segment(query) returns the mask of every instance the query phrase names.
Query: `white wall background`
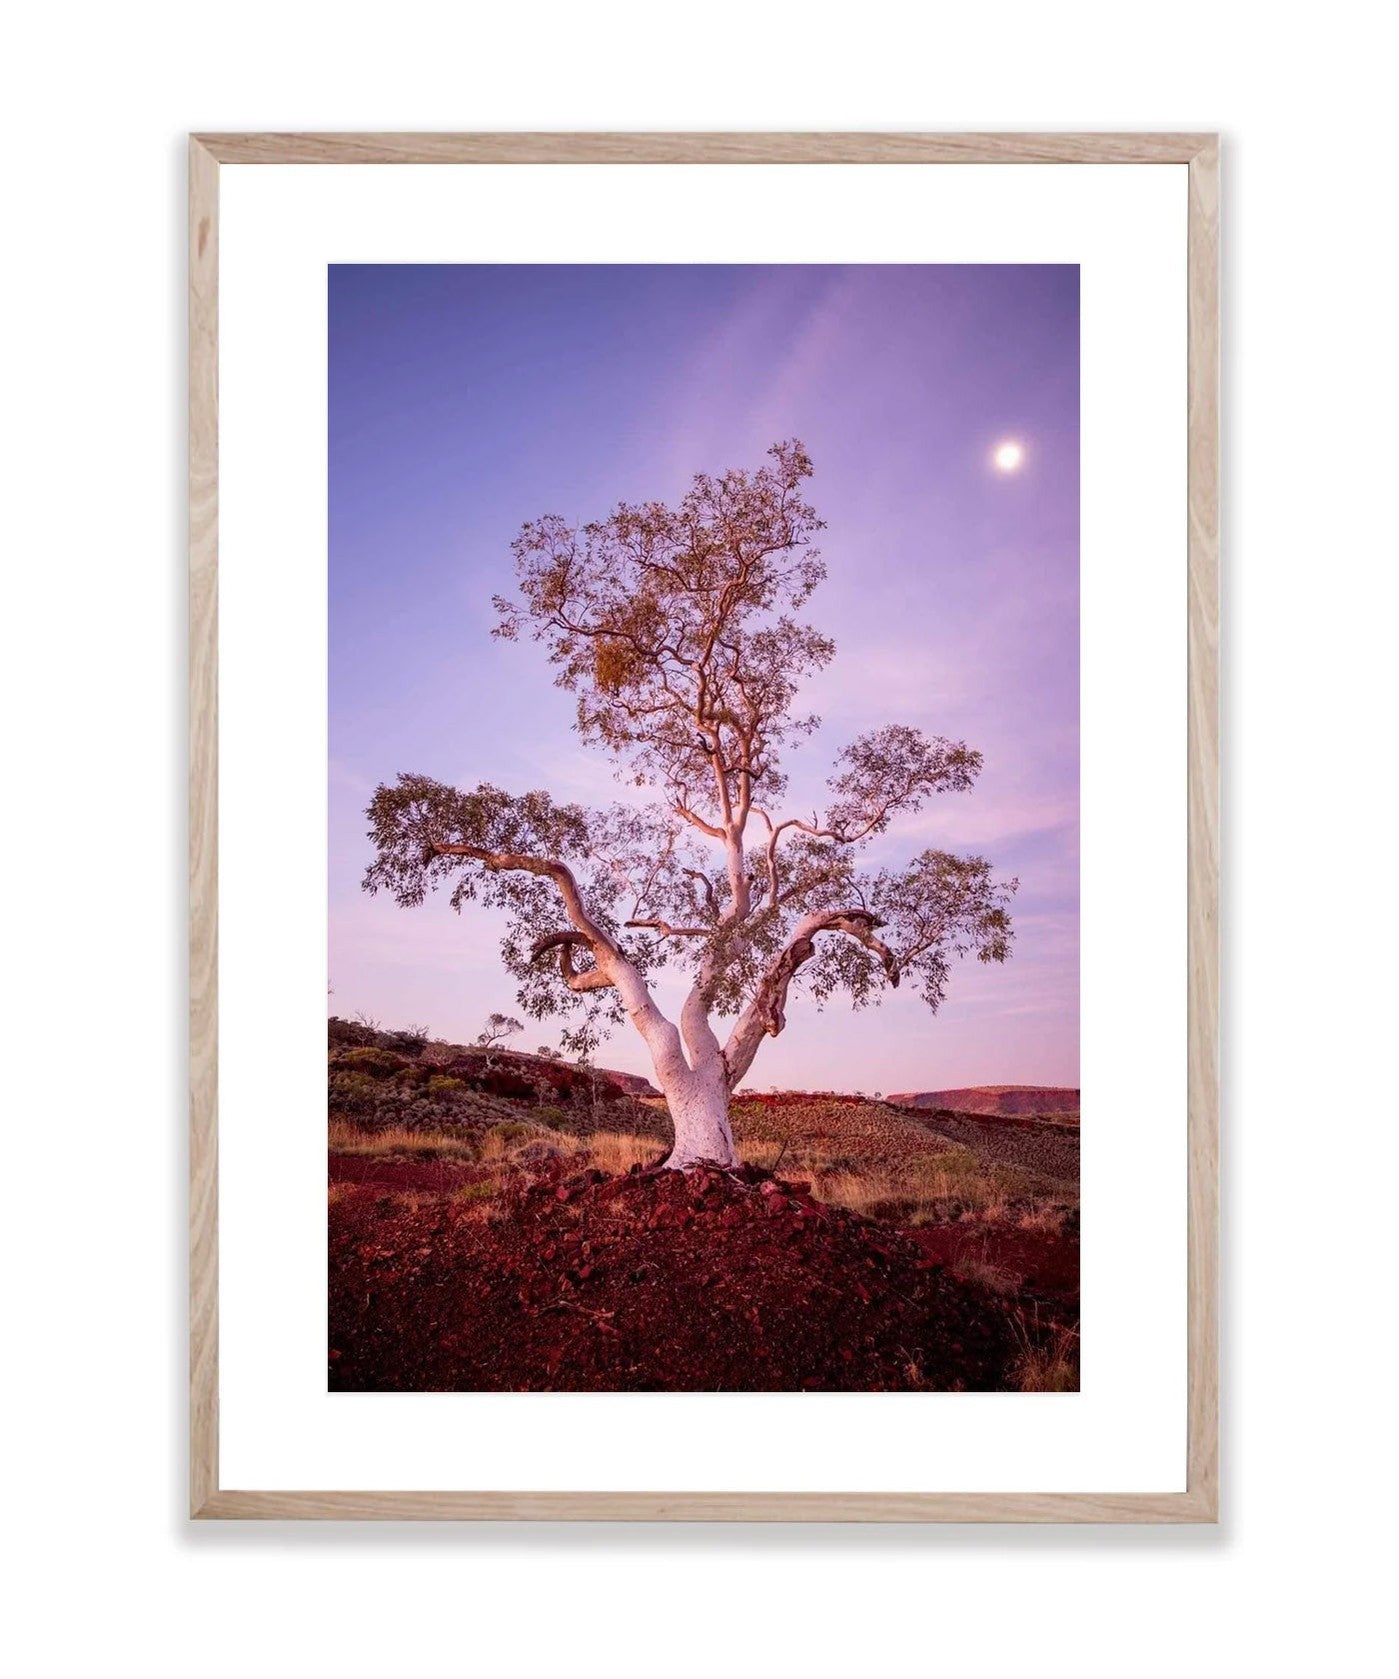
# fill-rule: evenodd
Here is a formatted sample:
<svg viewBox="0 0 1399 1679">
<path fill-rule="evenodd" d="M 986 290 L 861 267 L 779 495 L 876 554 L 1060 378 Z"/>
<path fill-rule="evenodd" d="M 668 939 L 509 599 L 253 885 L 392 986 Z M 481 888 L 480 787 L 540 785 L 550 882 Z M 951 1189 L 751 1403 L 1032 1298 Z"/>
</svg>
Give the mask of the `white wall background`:
<svg viewBox="0 0 1399 1679">
<path fill-rule="evenodd" d="M 6 1509 L 22 1673 L 84 1674 L 119 1658 L 143 1674 L 753 1671 L 1224 1674 L 1242 1668 L 1372 1672 L 1378 1648 L 1391 1409 L 1394 939 L 1392 796 L 1394 485 L 1393 185 L 1381 117 L 1393 94 L 1378 9 L 1343 1 L 1304 21 L 1239 1 L 1140 11 L 1109 4 L 814 8 L 711 0 L 705 7 L 243 4 L 216 13 L 154 4 L 31 9 L 7 30 L 3 298 L 6 601 L 0 662 L 7 751 L 7 939 L 5 1195 Z M 183 1519 L 183 141 L 188 128 L 585 127 L 1220 127 L 1227 136 L 1226 1520 L 1218 1531 L 190 1528 Z"/>
</svg>

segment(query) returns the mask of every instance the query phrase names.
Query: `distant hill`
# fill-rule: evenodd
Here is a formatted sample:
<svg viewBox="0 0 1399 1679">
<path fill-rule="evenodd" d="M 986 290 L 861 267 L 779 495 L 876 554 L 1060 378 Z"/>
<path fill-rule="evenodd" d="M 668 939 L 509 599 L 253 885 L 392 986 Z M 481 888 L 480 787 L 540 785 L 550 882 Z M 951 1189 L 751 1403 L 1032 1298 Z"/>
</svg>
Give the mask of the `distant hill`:
<svg viewBox="0 0 1399 1679">
<path fill-rule="evenodd" d="M 890 1094 L 886 1099 L 893 1104 L 920 1109 L 940 1109 L 966 1113 L 1008 1116 L 1077 1113 L 1080 1105 L 1079 1088 L 1001 1085 Z"/>
<path fill-rule="evenodd" d="M 613 1069 L 598 1067 L 597 1071 L 599 1075 L 611 1080 L 628 1095 L 644 1098 L 659 1098 L 661 1094 L 648 1080 L 641 1076 Z"/>
</svg>

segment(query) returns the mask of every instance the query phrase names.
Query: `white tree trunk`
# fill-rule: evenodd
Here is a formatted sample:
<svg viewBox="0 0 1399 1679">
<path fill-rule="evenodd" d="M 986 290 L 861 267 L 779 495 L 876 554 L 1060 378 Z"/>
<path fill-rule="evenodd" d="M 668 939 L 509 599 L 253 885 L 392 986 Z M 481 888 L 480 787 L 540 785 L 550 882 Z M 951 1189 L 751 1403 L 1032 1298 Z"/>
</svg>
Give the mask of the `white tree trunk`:
<svg viewBox="0 0 1399 1679">
<path fill-rule="evenodd" d="M 727 1168 L 739 1164 L 728 1119 L 729 1090 L 726 1063 L 696 991 L 688 998 L 682 1021 L 684 1032 L 660 1013 L 638 971 L 613 951 L 602 956 L 608 976 L 619 989 L 630 1019 L 650 1051 L 657 1084 L 665 1096 L 673 1123 L 674 1145 L 664 1165 L 683 1170 L 704 1162 Z M 691 1060 L 686 1059 L 685 1044 L 689 1045 Z"/>
<path fill-rule="evenodd" d="M 673 1124 L 674 1145 L 664 1164 L 668 1168 L 682 1170 L 704 1163 L 727 1168 L 738 1165 L 728 1114 L 729 1094 L 721 1063 L 716 1077 L 712 1066 L 661 1082 Z"/>
</svg>

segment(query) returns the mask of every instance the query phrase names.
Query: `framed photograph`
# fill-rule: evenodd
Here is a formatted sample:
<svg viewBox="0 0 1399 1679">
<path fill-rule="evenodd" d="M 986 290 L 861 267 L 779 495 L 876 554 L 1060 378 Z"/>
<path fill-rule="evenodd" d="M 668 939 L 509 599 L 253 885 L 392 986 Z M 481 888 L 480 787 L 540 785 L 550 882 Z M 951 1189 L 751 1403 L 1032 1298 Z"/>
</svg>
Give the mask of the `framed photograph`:
<svg viewBox="0 0 1399 1679">
<path fill-rule="evenodd" d="M 198 1518 L 1211 1522 L 1217 1519 L 1218 147 L 1212 134 L 217 135 L 190 141 L 191 953 L 191 1512 Z"/>
</svg>

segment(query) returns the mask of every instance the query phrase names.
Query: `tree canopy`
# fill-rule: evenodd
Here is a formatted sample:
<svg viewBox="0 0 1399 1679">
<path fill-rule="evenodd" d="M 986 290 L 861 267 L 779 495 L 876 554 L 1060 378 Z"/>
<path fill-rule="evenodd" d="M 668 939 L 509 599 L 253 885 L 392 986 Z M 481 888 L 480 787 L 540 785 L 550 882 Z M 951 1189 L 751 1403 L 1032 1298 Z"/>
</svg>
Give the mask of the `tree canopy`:
<svg viewBox="0 0 1399 1679">
<path fill-rule="evenodd" d="M 894 722 L 851 741 L 836 754 L 824 810 L 789 812 L 784 756 L 819 724 L 797 705 L 801 685 L 833 659 L 835 643 L 799 615 L 826 572 L 814 539 L 824 526 L 804 496 L 813 465 L 799 442 L 778 443 L 757 470 L 698 475 L 678 506 L 620 504 L 604 519 L 576 527 L 553 515 L 525 524 L 513 545 L 518 595 L 496 598 L 497 635 L 541 642 L 560 686 L 574 694 L 580 740 L 613 758 L 636 799 L 590 810 L 538 790 L 515 794 L 485 783 L 464 791 L 415 773 L 378 787 L 368 811 L 374 855 L 363 884 L 411 906 L 443 887 L 455 909 L 477 900 L 507 914 L 502 960 L 518 983 L 520 1007 L 532 1017 L 568 1016 L 564 1047 L 583 1054 L 613 1025 L 630 1015 L 654 1050 L 682 1042 L 691 1069 L 713 1061 L 730 1091 L 746 1073 L 764 1037 L 781 1032 L 794 986 L 821 1003 L 842 991 L 859 1008 L 886 988 L 908 983 L 936 1011 L 958 956 L 999 963 L 1010 953 L 1012 881 L 997 881 L 986 859 L 926 848 L 900 868 L 870 866 L 870 844 L 937 795 L 971 790 L 982 768 L 981 754 L 964 744 Z M 667 963 L 687 970 L 692 982 L 677 1030 L 662 1019 L 646 982 Z M 722 1047 L 710 1022 L 733 1020 Z"/>
<path fill-rule="evenodd" d="M 523 1024 L 517 1019 L 497 1011 L 488 1015 L 484 1028 L 476 1039 L 478 1046 L 490 1048 L 500 1046 L 524 1030 Z"/>
</svg>

